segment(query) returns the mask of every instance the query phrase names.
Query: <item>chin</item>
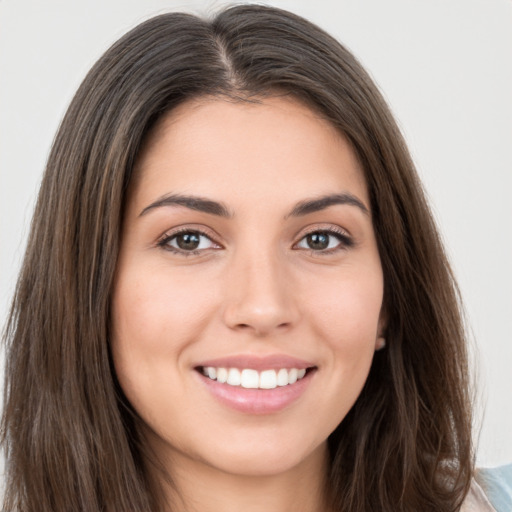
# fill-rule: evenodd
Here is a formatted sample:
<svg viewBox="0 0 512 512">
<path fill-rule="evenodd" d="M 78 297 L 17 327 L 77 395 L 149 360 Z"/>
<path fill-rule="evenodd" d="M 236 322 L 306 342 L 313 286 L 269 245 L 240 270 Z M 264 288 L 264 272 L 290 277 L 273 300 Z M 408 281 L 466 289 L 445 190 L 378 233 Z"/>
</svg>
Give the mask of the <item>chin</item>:
<svg viewBox="0 0 512 512">
<path fill-rule="evenodd" d="M 311 463 L 317 465 L 319 460 L 323 461 L 327 451 L 327 442 L 323 441 L 318 445 L 309 446 L 305 444 L 295 443 L 289 443 L 290 439 L 279 438 L 275 440 L 260 440 L 242 445 L 237 443 L 225 444 L 213 453 L 209 453 L 203 460 L 208 466 L 229 474 L 250 477 L 272 477 L 291 472 L 299 468 L 303 468 Z"/>
</svg>

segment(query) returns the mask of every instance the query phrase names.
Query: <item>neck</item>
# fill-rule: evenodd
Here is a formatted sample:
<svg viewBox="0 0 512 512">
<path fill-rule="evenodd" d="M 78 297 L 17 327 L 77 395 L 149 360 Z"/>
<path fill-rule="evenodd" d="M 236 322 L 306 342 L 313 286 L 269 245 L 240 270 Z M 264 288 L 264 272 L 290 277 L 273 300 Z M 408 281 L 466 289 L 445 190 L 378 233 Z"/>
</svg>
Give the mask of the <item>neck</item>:
<svg viewBox="0 0 512 512">
<path fill-rule="evenodd" d="M 168 505 L 163 509 L 167 512 L 237 512 L 241 510 L 245 512 L 287 512 L 291 510 L 299 510 L 303 512 L 325 512 L 329 510 L 327 503 L 327 476 L 328 460 L 327 447 L 323 445 L 297 466 L 280 473 L 259 475 L 227 473 L 211 466 L 193 460 L 174 457 L 172 464 L 164 464 L 167 468 L 166 473 L 172 475 L 171 479 L 160 479 L 164 500 Z"/>
</svg>

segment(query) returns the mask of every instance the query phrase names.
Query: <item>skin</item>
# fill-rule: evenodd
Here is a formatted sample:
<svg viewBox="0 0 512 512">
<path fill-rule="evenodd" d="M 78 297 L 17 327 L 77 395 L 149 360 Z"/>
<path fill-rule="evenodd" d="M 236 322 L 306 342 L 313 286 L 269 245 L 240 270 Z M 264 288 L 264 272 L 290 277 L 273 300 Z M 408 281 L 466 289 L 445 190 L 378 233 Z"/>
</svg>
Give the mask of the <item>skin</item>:
<svg viewBox="0 0 512 512">
<path fill-rule="evenodd" d="M 367 188 L 359 163 L 348 142 L 328 123 L 295 99 L 272 97 L 255 104 L 207 97 L 185 103 L 163 118 L 139 155 L 135 179 L 128 197 L 112 304 L 113 324 L 112 351 L 116 372 L 124 392 L 145 425 L 146 438 L 173 479 L 184 510 L 210 511 L 261 510 L 325 510 L 327 459 L 326 439 L 353 406 L 366 380 L 374 353 L 382 344 L 383 275 L 373 229 Z M 273 414 L 249 414 L 234 410 L 212 397 L 195 366 L 201 361 L 239 354 L 259 355 L 283 354 L 310 361 L 316 367 L 303 394 L 289 406 Z M 146 208 L 168 194 L 193 195 L 222 203 L 231 214 L 229 218 L 174 205 Z M 352 195 L 364 206 L 337 204 L 302 215 L 289 215 L 298 203 L 335 193 Z M 178 238 L 173 238 L 175 228 L 204 231 L 199 250 L 176 252 Z M 307 233 L 334 230 L 342 235 L 328 234 L 328 249 L 310 248 Z M 169 499 L 177 499 L 167 487 Z"/>
</svg>

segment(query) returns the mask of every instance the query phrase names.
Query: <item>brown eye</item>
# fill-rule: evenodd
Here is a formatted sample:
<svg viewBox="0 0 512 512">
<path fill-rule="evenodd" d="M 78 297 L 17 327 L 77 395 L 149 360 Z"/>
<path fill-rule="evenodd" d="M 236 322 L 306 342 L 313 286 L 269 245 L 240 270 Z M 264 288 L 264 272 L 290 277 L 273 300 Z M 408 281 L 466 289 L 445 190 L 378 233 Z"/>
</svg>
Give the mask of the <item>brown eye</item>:
<svg viewBox="0 0 512 512">
<path fill-rule="evenodd" d="M 306 236 L 306 242 L 308 247 L 313 250 L 323 250 L 329 248 L 330 235 L 326 233 L 320 232 L 312 233 Z"/>
<path fill-rule="evenodd" d="M 194 232 L 186 232 L 175 236 L 176 243 L 177 247 L 183 250 L 187 251 L 194 250 L 198 248 L 200 244 L 200 235 Z"/>
<path fill-rule="evenodd" d="M 306 235 L 296 244 L 296 248 L 305 249 L 316 252 L 323 252 L 328 253 L 347 248 L 352 247 L 354 243 L 351 237 L 344 233 L 332 230 L 320 230 L 311 232 Z"/>
<path fill-rule="evenodd" d="M 164 248 L 164 249 L 183 254 L 194 254 L 199 251 L 219 248 L 219 246 L 213 242 L 211 238 L 202 232 L 193 230 L 189 230 L 171 234 L 160 241 L 158 245 Z"/>
</svg>

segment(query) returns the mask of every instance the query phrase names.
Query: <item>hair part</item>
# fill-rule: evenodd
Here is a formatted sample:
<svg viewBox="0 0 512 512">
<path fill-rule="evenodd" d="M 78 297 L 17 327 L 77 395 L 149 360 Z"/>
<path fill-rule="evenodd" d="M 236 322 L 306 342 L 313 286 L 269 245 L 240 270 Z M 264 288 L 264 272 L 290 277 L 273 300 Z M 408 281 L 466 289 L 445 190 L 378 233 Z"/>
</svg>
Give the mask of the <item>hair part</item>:
<svg viewBox="0 0 512 512">
<path fill-rule="evenodd" d="M 104 512 L 161 510 L 161 506 L 136 415 L 118 385 L 109 352 L 110 301 L 117 260 L 123 209 L 137 156 L 154 123 L 178 105 L 200 96 L 222 96 L 239 101 L 254 101 L 267 95 L 285 94 L 303 102 L 332 123 L 349 140 L 362 165 L 370 196 L 373 223 L 384 273 L 387 349 L 376 353 L 366 385 L 351 411 L 328 440 L 331 457 L 330 482 L 334 510 L 342 512 L 431 510 L 456 511 L 467 492 L 472 474 L 471 420 L 466 347 L 457 288 L 414 167 L 401 134 L 376 86 L 351 53 L 319 28 L 294 14 L 264 6 L 239 6 L 225 10 L 209 21 L 183 13 L 162 14 L 136 27 L 113 45 L 90 71 L 75 96 L 63 120 L 51 150 L 33 218 L 29 240 L 6 331 L 7 357 L 2 439 L 6 455 L 5 511 Z"/>
</svg>

